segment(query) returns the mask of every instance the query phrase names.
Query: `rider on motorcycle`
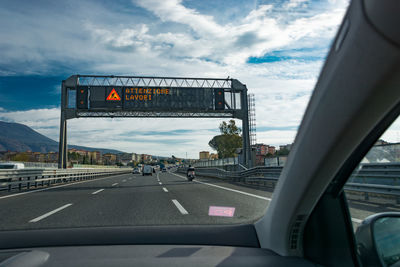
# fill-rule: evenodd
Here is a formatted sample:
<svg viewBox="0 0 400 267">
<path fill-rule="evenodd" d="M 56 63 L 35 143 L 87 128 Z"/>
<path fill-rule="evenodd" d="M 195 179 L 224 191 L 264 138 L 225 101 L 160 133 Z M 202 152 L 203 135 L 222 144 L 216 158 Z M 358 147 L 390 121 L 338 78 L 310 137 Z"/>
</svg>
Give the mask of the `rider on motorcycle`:
<svg viewBox="0 0 400 267">
<path fill-rule="evenodd" d="M 189 168 L 187 170 L 187 177 L 189 177 L 190 172 L 194 172 L 193 173 L 194 176 L 195 168 L 190 165 L 189 164 Z"/>
</svg>

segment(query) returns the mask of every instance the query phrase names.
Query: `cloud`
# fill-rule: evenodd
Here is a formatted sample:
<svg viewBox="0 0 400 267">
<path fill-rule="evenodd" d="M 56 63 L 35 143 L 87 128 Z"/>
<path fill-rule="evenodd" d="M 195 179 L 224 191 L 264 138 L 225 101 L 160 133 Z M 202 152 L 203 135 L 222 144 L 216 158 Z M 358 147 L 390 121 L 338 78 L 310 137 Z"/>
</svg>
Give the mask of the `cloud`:
<svg viewBox="0 0 400 267">
<path fill-rule="evenodd" d="M 53 2 L 47 6 L 30 4 L 29 15 L 21 8 L 10 1 L 0 8 L 0 23 L 5 26 L 0 29 L 0 46 L 2 53 L 0 60 L 0 75 L 68 75 L 78 73 L 160 76 L 211 77 L 234 77 L 245 83 L 250 93 L 256 94 L 256 111 L 257 125 L 263 130 L 257 132 L 258 141 L 275 145 L 291 143 L 295 135 L 295 129 L 299 125 L 332 39 L 343 16 L 348 2 L 344 0 L 324 2 L 294 0 L 259 4 L 246 13 L 231 11 L 240 15 L 233 20 L 219 19 L 215 10 L 207 12 L 207 7 L 201 13 L 192 3 L 176 0 L 139 0 L 128 3 L 106 3 L 94 1 L 74 1 L 66 3 Z M 77 119 L 69 121 L 69 143 L 112 148 L 128 151 L 166 155 L 173 152 L 181 156 L 187 152 L 193 157 L 198 155 L 196 151 L 209 150 L 208 142 L 218 131 L 220 120 L 158 119 Z M 0 108 L 0 119 L 24 123 L 53 139 L 58 140 L 59 109 L 30 109 L 25 111 L 9 112 Z M 229 14 L 230 9 L 241 9 L 240 4 L 224 7 L 224 14 Z M 268 130 L 279 126 L 279 130 Z M 202 2 L 195 5 L 208 5 Z"/>
<path fill-rule="evenodd" d="M 293 8 L 298 7 L 298 6 L 306 3 L 310 1 L 308 0 L 291 0 L 286 3 L 285 3 L 284 7 L 290 9 L 288 8 Z"/>
</svg>

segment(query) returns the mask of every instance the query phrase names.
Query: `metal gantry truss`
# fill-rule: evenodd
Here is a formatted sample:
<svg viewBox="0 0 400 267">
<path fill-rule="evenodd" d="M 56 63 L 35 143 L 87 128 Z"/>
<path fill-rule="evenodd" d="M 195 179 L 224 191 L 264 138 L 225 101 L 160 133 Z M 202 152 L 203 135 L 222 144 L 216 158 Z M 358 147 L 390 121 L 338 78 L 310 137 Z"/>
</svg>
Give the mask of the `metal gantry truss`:
<svg viewBox="0 0 400 267">
<path fill-rule="evenodd" d="M 256 122 L 255 103 L 255 95 L 253 94 L 249 94 L 248 97 L 248 102 L 249 111 L 248 109 L 249 118 L 250 144 L 252 146 L 256 144 Z"/>
<path fill-rule="evenodd" d="M 108 118 L 127 117 L 174 118 L 236 118 L 242 120 L 243 146 L 243 164 L 251 168 L 251 159 L 248 100 L 247 89 L 245 85 L 235 79 L 225 78 L 197 78 L 175 77 L 116 76 L 110 75 L 73 75 L 62 82 L 61 95 L 60 139 L 59 146 L 59 168 L 67 168 L 67 120 L 70 119 L 84 117 L 97 118 L 104 117 Z M 173 110 L 171 107 L 153 108 L 153 110 L 131 109 L 126 109 L 124 106 L 119 108 L 95 108 L 79 109 L 74 106 L 69 105 L 69 94 L 85 86 L 93 88 L 106 87 L 113 86 L 118 87 L 175 88 L 188 90 L 193 89 L 217 90 L 222 88 L 225 95 L 225 110 L 195 108 L 187 107 L 180 110 Z M 187 101 L 199 101 L 201 99 L 188 99 Z"/>
<path fill-rule="evenodd" d="M 126 76 L 101 76 L 77 75 L 77 85 L 96 86 L 121 86 L 144 87 L 170 87 L 193 88 L 232 88 L 232 79 L 204 78 L 193 78 L 171 77 L 148 77 Z"/>
<path fill-rule="evenodd" d="M 156 112 L 148 111 L 150 112 L 138 111 L 98 111 L 94 112 L 88 111 L 76 111 L 76 117 L 83 117 L 100 118 L 104 117 L 115 118 L 121 117 L 130 118 L 142 117 L 153 118 L 231 118 L 233 117 L 231 113 L 216 113 L 194 112 Z"/>
</svg>

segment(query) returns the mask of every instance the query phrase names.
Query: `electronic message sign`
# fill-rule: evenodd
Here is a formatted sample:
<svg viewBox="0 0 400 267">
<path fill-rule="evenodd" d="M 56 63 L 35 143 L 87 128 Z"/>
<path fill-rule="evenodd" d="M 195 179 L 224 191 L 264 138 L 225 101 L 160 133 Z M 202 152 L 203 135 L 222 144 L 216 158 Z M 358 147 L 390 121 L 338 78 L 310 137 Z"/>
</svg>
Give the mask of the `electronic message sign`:
<svg viewBox="0 0 400 267">
<path fill-rule="evenodd" d="M 186 110 L 188 111 L 193 110 L 210 111 L 215 110 L 224 110 L 225 105 L 224 100 L 224 89 L 206 88 L 190 88 L 168 87 L 139 87 L 117 86 L 78 86 L 77 109 L 92 110 L 132 110 L 143 111 L 145 110 L 162 111 L 166 110 L 171 111 L 175 110 L 179 111 Z"/>
</svg>

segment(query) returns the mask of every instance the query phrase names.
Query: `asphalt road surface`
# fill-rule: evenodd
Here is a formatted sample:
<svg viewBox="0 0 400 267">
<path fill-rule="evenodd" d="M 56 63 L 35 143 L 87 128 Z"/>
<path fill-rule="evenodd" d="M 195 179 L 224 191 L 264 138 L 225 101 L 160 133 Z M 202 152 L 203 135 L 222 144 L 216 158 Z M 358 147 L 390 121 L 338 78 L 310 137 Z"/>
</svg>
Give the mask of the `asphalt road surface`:
<svg viewBox="0 0 400 267">
<path fill-rule="evenodd" d="M 79 227 L 116 226 L 149 225 L 204 224 L 233 224 L 254 222 L 264 214 L 271 198 L 272 193 L 264 189 L 248 186 L 234 184 L 214 179 L 204 178 L 197 178 L 192 182 L 187 181 L 183 174 L 176 173 L 159 173 L 148 176 L 126 174 L 113 176 L 18 193 L 0 195 L 0 230 L 66 228 Z M 375 212 L 367 206 L 363 206 L 362 200 L 350 205 L 354 227 L 367 216 Z"/>
</svg>

